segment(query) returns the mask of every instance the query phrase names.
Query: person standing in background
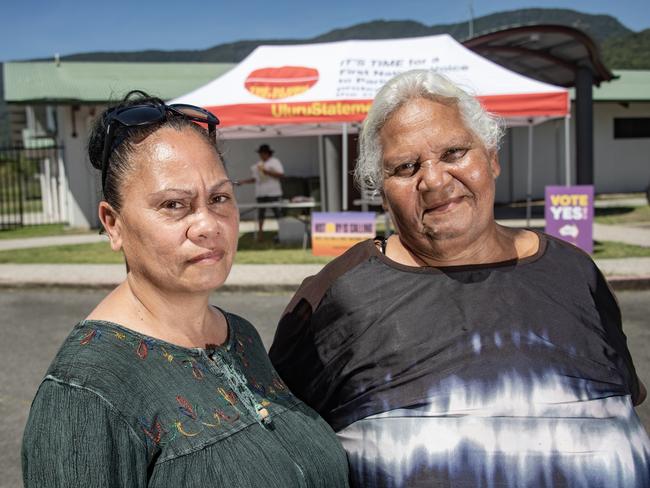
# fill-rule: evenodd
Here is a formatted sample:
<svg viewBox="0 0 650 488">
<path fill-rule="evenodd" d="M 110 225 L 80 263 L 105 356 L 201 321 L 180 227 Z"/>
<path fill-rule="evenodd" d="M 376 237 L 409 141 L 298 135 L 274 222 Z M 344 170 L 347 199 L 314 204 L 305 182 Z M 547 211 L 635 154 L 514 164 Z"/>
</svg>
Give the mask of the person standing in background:
<svg viewBox="0 0 650 488">
<path fill-rule="evenodd" d="M 239 184 L 255 183 L 256 203 L 267 203 L 280 201 L 282 198 L 282 189 L 280 180 L 284 175 L 284 169 L 280 160 L 273 156 L 273 151 L 268 144 L 261 144 L 257 150 L 260 160 L 251 167 L 252 178 L 238 181 Z M 258 231 L 257 238 L 259 241 L 263 240 L 263 227 L 266 208 L 258 208 Z M 271 207 L 275 217 L 278 220 L 282 215 L 280 207 Z"/>
</svg>

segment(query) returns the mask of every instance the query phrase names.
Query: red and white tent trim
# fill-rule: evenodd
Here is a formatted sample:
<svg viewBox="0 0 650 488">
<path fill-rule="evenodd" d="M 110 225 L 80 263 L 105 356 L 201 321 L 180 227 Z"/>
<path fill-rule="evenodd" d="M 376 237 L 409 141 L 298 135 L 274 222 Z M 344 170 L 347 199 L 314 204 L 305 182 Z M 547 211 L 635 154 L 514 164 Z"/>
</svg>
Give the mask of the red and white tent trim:
<svg viewBox="0 0 650 488">
<path fill-rule="evenodd" d="M 350 41 L 330 43 L 278 46 L 260 46 L 232 70 L 209 83 L 177 99 L 174 103 L 188 103 L 208 108 L 219 116 L 222 128 L 229 132 L 233 129 L 254 126 L 337 124 L 363 121 L 378 89 L 394 75 L 415 68 L 433 69 L 444 74 L 480 99 L 488 111 L 498 114 L 510 125 L 535 124 L 550 118 L 565 117 L 569 111 L 568 90 L 524 77 L 492 62 L 471 51 L 447 35 L 392 40 Z"/>
</svg>

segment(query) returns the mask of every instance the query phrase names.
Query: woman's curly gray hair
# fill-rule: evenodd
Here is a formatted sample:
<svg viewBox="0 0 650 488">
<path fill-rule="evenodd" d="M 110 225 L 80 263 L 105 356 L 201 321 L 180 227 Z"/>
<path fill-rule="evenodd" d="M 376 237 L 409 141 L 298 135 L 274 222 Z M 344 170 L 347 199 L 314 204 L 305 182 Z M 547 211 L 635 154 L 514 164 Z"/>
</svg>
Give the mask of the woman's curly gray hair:
<svg viewBox="0 0 650 488">
<path fill-rule="evenodd" d="M 386 122 L 393 113 L 409 100 L 420 98 L 453 103 L 458 107 L 461 115 L 467 126 L 483 143 L 488 150 L 497 150 L 503 133 L 502 123 L 499 118 L 485 111 L 477 99 L 463 90 L 443 75 L 429 70 L 411 70 L 398 75 L 387 82 L 376 95 L 359 137 L 359 158 L 354 174 L 355 180 L 360 187 L 380 192 L 383 186 L 382 163 L 382 148 L 380 144 L 380 132 Z"/>
</svg>

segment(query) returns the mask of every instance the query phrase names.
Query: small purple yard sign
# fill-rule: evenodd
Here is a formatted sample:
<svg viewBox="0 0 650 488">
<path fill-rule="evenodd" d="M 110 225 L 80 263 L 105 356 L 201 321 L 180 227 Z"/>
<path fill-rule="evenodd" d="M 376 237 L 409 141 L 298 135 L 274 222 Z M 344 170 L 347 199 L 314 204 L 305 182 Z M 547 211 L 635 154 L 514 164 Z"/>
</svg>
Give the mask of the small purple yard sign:
<svg viewBox="0 0 650 488">
<path fill-rule="evenodd" d="M 546 233 L 558 237 L 579 247 L 588 253 L 593 253 L 593 200 L 594 190 L 592 185 L 579 185 L 575 186 L 547 186 L 545 190 L 545 207 Z"/>
</svg>

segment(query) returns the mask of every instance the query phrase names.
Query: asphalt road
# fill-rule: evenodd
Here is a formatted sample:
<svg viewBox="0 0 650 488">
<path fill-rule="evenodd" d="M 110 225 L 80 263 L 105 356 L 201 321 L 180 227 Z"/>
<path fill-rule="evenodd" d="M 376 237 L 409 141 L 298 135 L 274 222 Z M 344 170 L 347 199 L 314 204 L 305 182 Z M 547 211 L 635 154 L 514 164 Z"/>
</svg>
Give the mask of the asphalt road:
<svg viewBox="0 0 650 488">
<path fill-rule="evenodd" d="M 45 371 L 71 327 L 88 313 L 107 291 L 99 290 L 42 289 L 2 289 L 0 296 L 0 488 L 22 487 L 20 467 L 20 446 L 22 433 L 32 398 Z M 630 350 L 635 362 L 638 374 L 650 386 L 650 291 L 627 291 L 618 293 Z M 212 302 L 230 311 L 244 316 L 256 325 L 267 348 L 272 340 L 278 316 L 290 298 L 290 294 L 256 294 L 233 293 L 229 294 L 215 294 Z M 637 410 L 650 433 L 650 399 Z"/>
<path fill-rule="evenodd" d="M 0 488 L 23 487 L 20 466 L 20 449 L 22 434 L 32 399 L 41 380 L 54 355 L 74 324 L 87 315 L 106 294 L 106 290 L 38 289 L 0 289 Z M 286 294 L 241 294 L 215 294 L 211 302 L 246 318 L 255 324 L 268 349 L 272 341 L 277 319 L 292 295 Z"/>
</svg>

